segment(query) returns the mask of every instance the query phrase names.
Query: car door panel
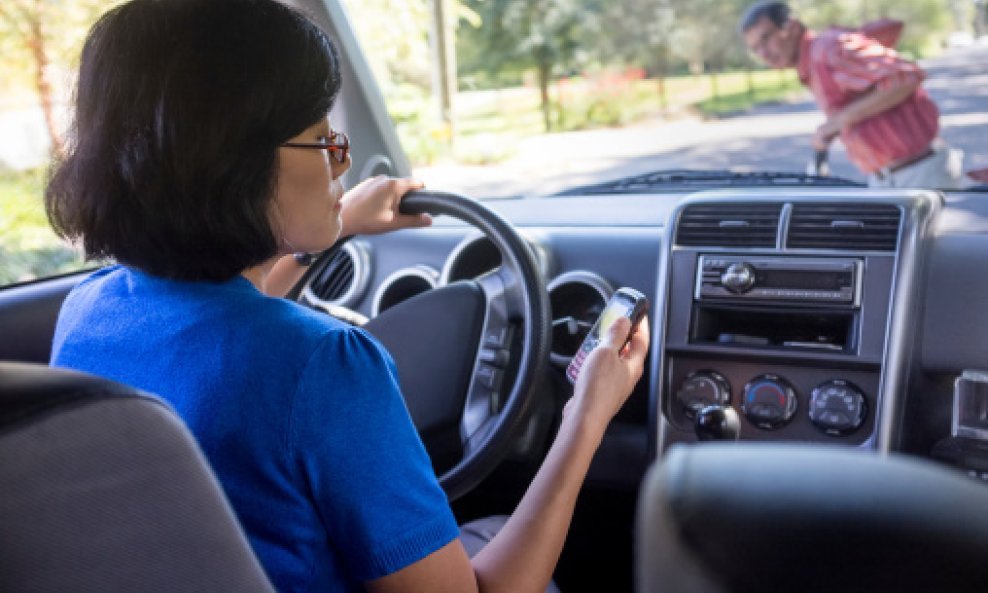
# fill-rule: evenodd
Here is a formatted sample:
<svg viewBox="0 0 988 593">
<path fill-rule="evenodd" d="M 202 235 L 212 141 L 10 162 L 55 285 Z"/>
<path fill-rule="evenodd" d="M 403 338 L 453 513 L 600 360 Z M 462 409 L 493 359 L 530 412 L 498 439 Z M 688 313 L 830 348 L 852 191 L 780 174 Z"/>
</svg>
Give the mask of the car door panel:
<svg viewBox="0 0 988 593">
<path fill-rule="evenodd" d="M 59 310 L 66 295 L 86 274 L 75 274 L 35 282 L 10 286 L 0 290 L 0 360 L 48 363 L 52 339 Z"/>
</svg>

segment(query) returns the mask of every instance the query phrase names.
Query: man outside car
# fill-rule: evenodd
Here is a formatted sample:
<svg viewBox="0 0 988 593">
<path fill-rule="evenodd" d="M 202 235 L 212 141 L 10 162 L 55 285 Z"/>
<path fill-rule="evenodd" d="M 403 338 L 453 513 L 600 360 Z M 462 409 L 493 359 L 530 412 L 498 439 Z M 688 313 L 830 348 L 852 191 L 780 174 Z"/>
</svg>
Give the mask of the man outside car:
<svg viewBox="0 0 988 593">
<path fill-rule="evenodd" d="M 835 27 L 819 32 L 812 31 L 793 15 L 787 3 L 772 1 L 751 5 L 741 18 L 740 28 L 749 50 L 772 68 L 796 68 L 800 80 L 811 92 L 827 118 L 812 136 L 814 150 L 825 152 L 833 140 L 839 136 L 851 161 L 867 176 L 871 187 L 915 187 L 950 189 L 963 187 L 962 152 L 948 147 L 939 137 L 939 109 L 921 86 L 925 74 L 919 65 L 900 56 L 864 28 L 856 30 Z M 892 30 L 891 39 L 897 38 L 901 24 L 891 22 L 899 28 Z"/>
</svg>

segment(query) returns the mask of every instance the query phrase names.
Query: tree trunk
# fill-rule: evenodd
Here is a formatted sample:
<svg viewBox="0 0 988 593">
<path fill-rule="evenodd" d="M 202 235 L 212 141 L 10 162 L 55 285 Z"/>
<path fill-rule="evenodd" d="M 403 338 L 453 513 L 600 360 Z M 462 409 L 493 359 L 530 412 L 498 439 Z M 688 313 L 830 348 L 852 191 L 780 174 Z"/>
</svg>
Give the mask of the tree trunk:
<svg viewBox="0 0 988 593">
<path fill-rule="evenodd" d="M 53 95 L 52 87 L 46 75 L 49 63 L 45 45 L 39 7 L 30 17 L 28 23 L 30 34 L 25 40 L 27 46 L 34 60 L 35 66 L 35 85 L 39 95 L 43 115 L 51 142 L 51 151 L 54 156 L 60 156 L 63 151 L 63 141 L 55 119 Z"/>
<path fill-rule="evenodd" d="M 537 70 L 542 112 L 545 130 L 547 133 L 552 130 L 550 97 L 549 94 L 549 86 L 551 70 L 551 63 L 544 48 L 538 48 L 538 65 Z"/>
<path fill-rule="evenodd" d="M 659 52 L 659 56 L 657 63 L 658 74 L 657 79 L 658 90 L 661 114 L 664 116 L 668 114 L 668 98 L 665 80 L 668 68 L 668 56 L 667 49 L 663 47 Z"/>
<path fill-rule="evenodd" d="M 668 109 L 668 100 L 664 73 L 658 73 L 657 82 L 660 106 L 660 111 L 663 116 L 667 115 Z"/>
</svg>

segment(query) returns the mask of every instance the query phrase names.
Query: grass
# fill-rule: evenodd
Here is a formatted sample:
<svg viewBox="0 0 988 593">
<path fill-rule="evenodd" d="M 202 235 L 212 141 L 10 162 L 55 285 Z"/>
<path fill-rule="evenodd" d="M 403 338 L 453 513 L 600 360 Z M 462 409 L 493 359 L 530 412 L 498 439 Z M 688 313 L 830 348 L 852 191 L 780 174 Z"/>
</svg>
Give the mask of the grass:
<svg viewBox="0 0 988 593">
<path fill-rule="evenodd" d="M 749 76 L 744 73 L 730 73 L 719 75 L 717 81 L 718 96 L 713 96 L 712 92 L 708 97 L 696 103 L 696 108 L 705 115 L 714 117 L 733 114 L 745 111 L 757 105 L 781 100 L 805 90 L 792 72 L 760 71 Z"/>
<path fill-rule="evenodd" d="M 14 172 L 10 171 L 0 172 L 0 285 L 32 280 L 81 268 L 83 263 L 79 254 L 53 233 L 45 215 L 42 199 L 45 173 L 43 168 Z"/>
<path fill-rule="evenodd" d="M 687 75 L 668 77 L 664 80 L 665 98 L 663 102 L 658 80 L 642 78 L 641 73 L 631 71 L 623 73 L 601 73 L 555 81 L 550 89 L 550 118 L 553 132 L 628 125 L 647 118 L 664 117 L 679 113 L 699 113 L 706 117 L 718 117 L 743 111 L 761 103 L 784 100 L 802 88 L 792 71 L 766 71 L 722 73 L 716 76 L 716 89 L 710 75 Z M 389 102 L 403 145 L 414 165 L 423 165 L 447 159 L 462 164 L 482 164 L 500 161 L 512 157 L 514 144 L 521 139 L 546 133 L 538 89 L 533 86 L 521 86 L 496 90 L 462 91 L 457 95 L 455 106 L 455 135 L 431 113 L 434 109 L 426 95 L 413 96 L 404 88 L 400 98 Z"/>
</svg>

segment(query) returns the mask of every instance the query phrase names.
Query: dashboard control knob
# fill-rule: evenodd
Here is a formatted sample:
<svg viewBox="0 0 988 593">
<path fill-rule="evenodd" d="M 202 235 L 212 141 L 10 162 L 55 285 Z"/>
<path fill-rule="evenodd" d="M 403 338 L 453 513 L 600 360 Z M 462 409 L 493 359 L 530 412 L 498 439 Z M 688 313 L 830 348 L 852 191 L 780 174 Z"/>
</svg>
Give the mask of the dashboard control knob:
<svg viewBox="0 0 988 593">
<path fill-rule="evenodd" d="M 694 418 L 700 410 L 708 406 L 725 406 L 729 404 L 731 395 L 729 382 L 717 372 L 706 370 L 693 372 L 684 380 L 676 394 L 677 399 L 683 407 L 687 417 Z"/>
<path fill-rule="evenodd" d="M 722 285 L 733 293 L 741 293 L 746 291 L 753 287 L 755 283 L 755 272 L 751 265 L 743 262 L 736 262 L 730 264 L 722 274 L 720 280 Z"/>
<path fill-rule="evenodd" d="M 811 393 L 809 408 L 809 417 L 812 423 L 828 434 L 835 435 L 846 435 L 858 429 L 864 422 L 867 412 L 867 402 L 861 390 L 851 383 L 844 380 L 832 380 L 817 386 Z"/>
<path fill-rule="evenodd" d="M 705 407 L 697 413 L 694 427 L 698 439 L 702 441 L 719 440 L 738 440 L 740 425 L 739 417 L 733 407 L 727 406 L 710 405 Z"/>
<path fill-rule="evenodd" d="M 797 399 L 794 389 L 785 379 L 776 375 L 765 374 L 754 378 L 745 386 L 742 401 L 742 410 L 746 418 L 755 425 L 764 429 L 776 429 L 788 423 L 795 414 L 797 407 Z"/>
</svg>

